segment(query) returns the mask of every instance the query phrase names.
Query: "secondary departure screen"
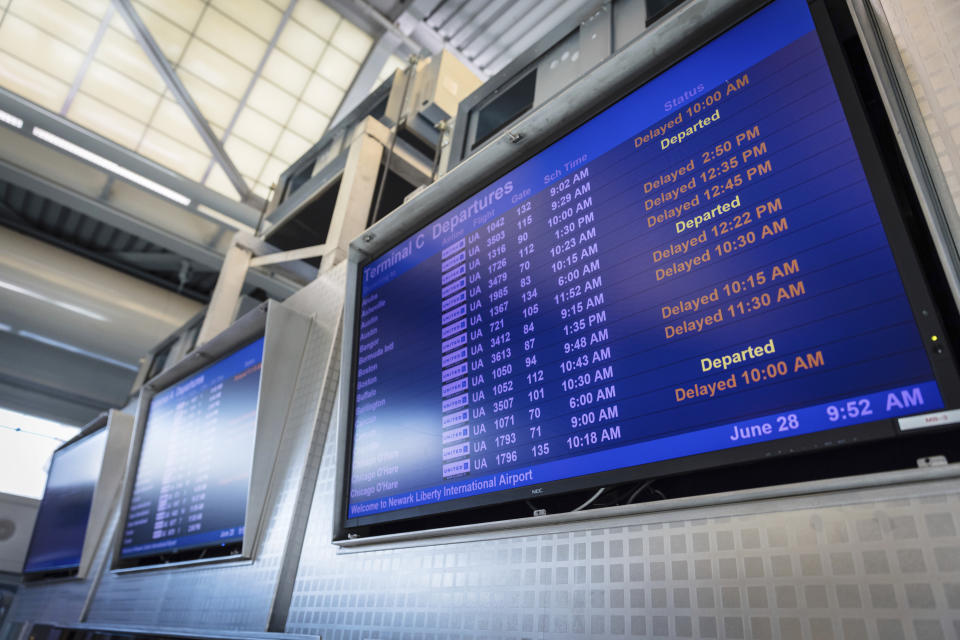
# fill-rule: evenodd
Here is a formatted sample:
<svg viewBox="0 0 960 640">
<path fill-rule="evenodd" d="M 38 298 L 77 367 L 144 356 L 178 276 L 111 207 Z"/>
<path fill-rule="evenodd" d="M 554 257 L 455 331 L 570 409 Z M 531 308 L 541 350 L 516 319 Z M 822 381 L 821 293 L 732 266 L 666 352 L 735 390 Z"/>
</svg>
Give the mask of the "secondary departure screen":
<svg viewBox="0 0 960 640">
<path fill-rule="evenodd" d="M 347 521 L 414 507 L 942 408 L 941 395 L 808 7 L 803 0 L 776 0 L 362 268 L 353 442 Z"/>
<path fill-rule="evenodd" d="M 260 338 L 154 396 L 151 403 L 120 553 L 121 557 L 149 555 L 196 547 L 225 544 L 242 540 L 255 441 L 259 386 L 264 340 Z"/>
<path fill-rule="evenodd" d="M 107 439 L 107 429 L 104 428 L 54 453 L 51 463 L 46 488 L 38 513 L 24 569 L 24 573 L 34 573 L 79 567 L 96 487 L 102 466 Z"/>
</svg>

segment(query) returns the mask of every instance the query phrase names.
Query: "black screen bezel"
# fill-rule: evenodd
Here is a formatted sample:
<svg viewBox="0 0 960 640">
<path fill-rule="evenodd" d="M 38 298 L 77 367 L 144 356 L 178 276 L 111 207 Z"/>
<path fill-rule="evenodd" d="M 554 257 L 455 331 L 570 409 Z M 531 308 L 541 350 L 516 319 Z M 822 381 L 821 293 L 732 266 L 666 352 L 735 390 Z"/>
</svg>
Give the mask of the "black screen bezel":
<svg viewBox="0 0 960 640">
<path fill-rule="evenodd" d="M 143 387 L 150 388 L 150 395 L 142 420 L 142 431 L 131 455 L 131 460 L 128 472 L 129 493 L 124 496 L 122 518 L 118 525 L 113 570 L 164 566 L 225 558 L 239 558 L 242 554 L 243 540 L 252 533 L 245 529 L 241 539 L 227 543 L 207 543 L 177 547 L 159 552 L 150 552 L 125 556 L 121 555 L 123 535 L 129 516 L 129 511 L 135 486 L 152 403 L 155 396 L 187 379 L 204 371 L 259 340 L 264 340 L 264 347 L 261 356 L 261 368 L 263 363 L 266 350 L 265 331 L 261 332 L 233 346 L 222 355 L 161 386 L 149 387 L 149 383 Z M 262 392 L 262 370 L 258 387 L 257 410 L 258 417 Z M 249 501 L 250 489 L 248 481 L 246 511 L 250 508 Z M 250 483 L 253 478 L 251 461 Z"/>
<path fill-rule="evenodd" d="M 929 237 L 910 178 L 897 171 L 902 162 L 882 158 L 878 138 L 894 136 L 886 114 L 883 128 L 869 120 L 863 102 L 863 93 L 880 94 L 874 79 L 868 70 L 869 84 L 854 81 L 848 54 L 843 50 L 837 34 L 843 29 L 849 30 L 854 22 L 845 3 L 831 0 L 808 0 L 816 31 L 827 60 L 847 120 L 919 330 L 927 346 L 927 354 L 947 409 L 960 406 L 960 382 L 952 347 L 958 339 L 956 308 L 938 305 L 935 300 L 952 300 L 937 256 L 927 255 L 925 261 L 911 238 Z M 348 511 L 356 401 L 357 366 L 351 370 L 346 446 L 341 482 L 338 540 L 353 535 L 391 533 L 390 526 L 420 517 L 461 512 L 473 508 L 593 488 L 751 462 L 781 455 L 791 455 L 839 445 L 896 438 L 900 434 L 895 418 L 851 425 L 799 436 L 623 468 L 367 516 L 349 518 Z M 669 68 L 769 4 L 767 0 L 707 37 L 698 40 L 653 72 L 636 78 L 631 86 L 600 102 L 589 114 L 557 130 L 562 132 L 518 156 L 517 160 L 479 187 L 467 189 L 448 199 L 430 220 L 441 217 L 463 200 L 469 198 Z M 359 271 L 413 234 L 409 233 L 357 265 Z M 358 362 L 359 332 L 353 332 L 352 363 Z M 908 203 L 889 184 L 894 181 L 910 196 Z M 358 300 L 362 298 L 362 279 L 358 278 L 353 296 Z M 354 326 L 360 326 L 360 305 L 355 305 Z M 939 339 L 935 346 L 927 338 L 935 334 Z M 939 295 L 935 299 L 930 288 L 937 288 Z M 426 220 L 413 233 L 429 224 Z"/>
</svg>

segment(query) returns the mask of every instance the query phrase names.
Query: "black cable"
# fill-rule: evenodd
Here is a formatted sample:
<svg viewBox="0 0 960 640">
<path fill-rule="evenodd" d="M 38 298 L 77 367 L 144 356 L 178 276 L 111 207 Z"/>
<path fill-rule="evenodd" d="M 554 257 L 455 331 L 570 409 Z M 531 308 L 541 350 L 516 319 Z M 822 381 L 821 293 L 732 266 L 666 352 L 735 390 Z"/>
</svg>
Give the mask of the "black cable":
<svg viewBox="0 0 960 640">
<path fill-rule="evenodd" d="M 652 484 L 653 480 L 648 480 L 640 485 L 635 491 L 633 491 L 625 503 L 626 504 L 632 504 L 639 494 L 646 489 Z"/>
<path fill-rule="evenodd" d="M 583 510 L 589 506 L 598 498 L 602 495 L 606 488 L 602 487 L 595 492 L 592 496 L 579 506 L 571 510 L 571 512 L 577 512 Z"/>
</svg>

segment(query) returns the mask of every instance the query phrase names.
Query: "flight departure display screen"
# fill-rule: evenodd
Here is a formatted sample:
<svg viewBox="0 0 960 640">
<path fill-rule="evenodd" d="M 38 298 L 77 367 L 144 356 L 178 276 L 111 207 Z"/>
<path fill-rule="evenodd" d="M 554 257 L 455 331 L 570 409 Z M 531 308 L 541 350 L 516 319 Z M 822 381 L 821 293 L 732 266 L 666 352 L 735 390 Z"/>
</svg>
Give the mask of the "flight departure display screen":
<svg viewBox="0 0 960 640">
<path fill-rule="evenodd" d="M 120 558 L 168 553 L 197 547 L 220 546 L 242 541 L 255 441 L 260 377 L 264 340 L 260 338 L 158 393 L 151 400 L 120 552 Z"/>
<path fill-rule="evenodd" d="M 72 569 L 79 567 L 93 499 L 101 469 L 107 438 L 107 429 L 101 429 L 54 453 L 48 474 L 47 484 L 39 509 L 24 568 L 24 573 L 39 573 Z"/>
<path fill-rule="evenodd" d="M 352 437 L 346 516 L 347 527 L 458 507 L 450 501 L 940 409 L 943 399 L 819 36 L 805 0 L 776 0 L 360 268 Z"/>
</svg>

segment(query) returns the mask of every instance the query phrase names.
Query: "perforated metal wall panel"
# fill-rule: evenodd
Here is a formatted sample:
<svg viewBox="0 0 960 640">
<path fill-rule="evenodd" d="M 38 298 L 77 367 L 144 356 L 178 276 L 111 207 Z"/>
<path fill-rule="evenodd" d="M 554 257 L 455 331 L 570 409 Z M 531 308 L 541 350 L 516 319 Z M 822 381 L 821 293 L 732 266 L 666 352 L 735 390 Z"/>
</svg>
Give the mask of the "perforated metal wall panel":
<svg viewBox="0 0 960 640">
<path fill-rule="evenodd" d="M 947 639 L 960 636 L 960 482 L 955 478 L 940 481 L 612 518 L 604 522 L 503 532 L 497 536 L 412 547 L 338 553 L 330 543 L 331 500 L 323 494 L 333 488 L 332 449 L 325 456 L 286 631 L 319 634 L 326 639 L 395 638 L 450 639 L 511 638 L 666 637 L 845 640 L 873 638 Z"/>
<path fill-rule="evenodd" d="M 78 622 L 81 618 L 85 602 L 94 582 L 98 579 L 104 563 L 108 558 L 108 544 L 102 543 L 97 551 L 86 579 L 75 579 L 22 585 L 7 618 L 8 622 L 20 622 L 41 620 L 59 624 L 70 624 Z M 115 506 L 110 516 L 102 538 L 107 541 L 112 540 L 119 516 L 119 511 Z"/>
<path fill-rule="evenodd" d="M 908 74 L 955 202 L 960 203 L 960 40 L 957 36 L 960 31 L 960 4 L 954 0 L 879 0 L 896 39 L 899 51 Z"/>
</svg>

